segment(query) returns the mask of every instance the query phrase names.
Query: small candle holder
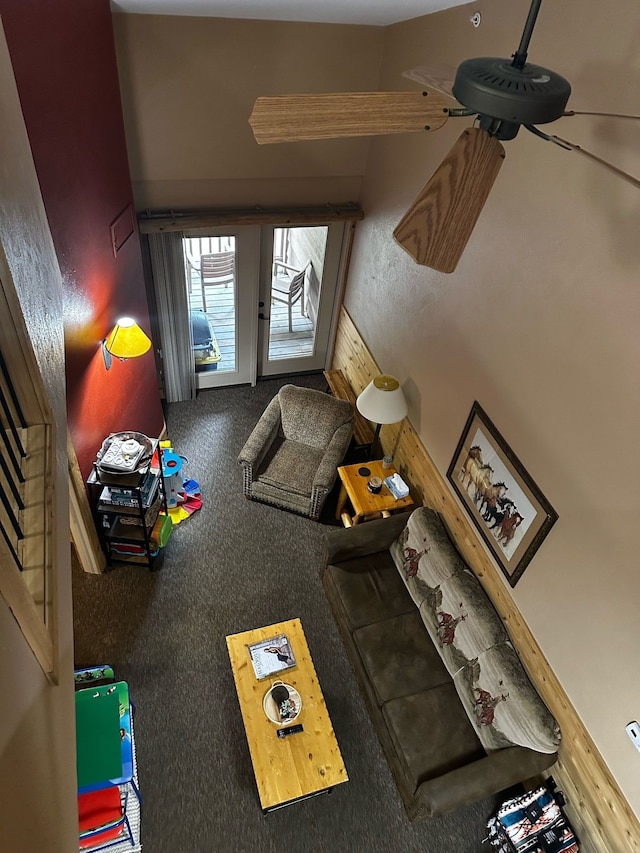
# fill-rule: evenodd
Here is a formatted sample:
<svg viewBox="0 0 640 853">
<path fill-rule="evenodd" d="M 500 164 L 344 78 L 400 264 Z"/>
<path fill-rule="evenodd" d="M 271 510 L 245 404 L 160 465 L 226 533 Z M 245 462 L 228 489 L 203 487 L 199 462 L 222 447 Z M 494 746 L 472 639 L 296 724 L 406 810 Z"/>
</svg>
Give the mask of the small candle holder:
<svg viewBox="0 0 640 853">
<path fill-rule="evenodd" d="M 383 482 L 381 478 L 377 477 L 372 477 L 368 482 L 367 487 L 370 492 L 374 494 L 377 494 L 381 492 Z"/>
</svg>

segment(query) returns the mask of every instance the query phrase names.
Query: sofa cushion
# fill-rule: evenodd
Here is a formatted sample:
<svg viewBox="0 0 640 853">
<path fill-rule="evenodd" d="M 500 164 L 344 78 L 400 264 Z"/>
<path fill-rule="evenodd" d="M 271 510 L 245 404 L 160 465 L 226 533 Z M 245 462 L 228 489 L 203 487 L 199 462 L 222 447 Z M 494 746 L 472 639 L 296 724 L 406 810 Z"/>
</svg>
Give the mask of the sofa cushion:
<svg viewBox="0 0 640 853">
<path fill-rule="evenodd" d="M 407 776 L 416 787 L 422 782 L 484 757 L 485 752 L 458 698 L 455 688 L 452 684 L 445 684 L 419 693 L 391 700 L 382 707 L 382 713 L 399 760 Z"/>
<path fill-rule="evenodd" d="M 560 740 L 560 731 L 557 723 L 531 683 L 521 662 L 511 644 L 507 642 L 493 647 L 482 653 L 454 676 L 454 685 L 487 753 L 514 744 L 545 753 L 556 753 Z"/>
<path fill-rule="evenodd" d="M 415 612 L 415 606 L 387 551 L 383 551 L 368 555 L 341 561 L 339 565 L 328 565 L 325 574 L 332 583 L 343 606 L 345 615 L 351 629 L 374 623 L 404 613 Z"/>
<path fill-rule="evenodd" d="M 437 513 L 427 507 L 420 507 L 412 513 L 402 533 L 390 548 L 390 553 L 423 617 L 425 624 L 449 671 L 453 675 L 479 654 L 494 645 L 508 640 L 507 632 L 482 586 L 451 542 L 445 527 Z"/>
<path fill-rule="evenodd" d="M 434 589 L 429 589 L 420 609 L 425 624 L 449 671 L 452 675 L 488 648 L 508 640 L 508 633 L 479 581 L 468 568 L 450 576 Z"/>
<path fill-rule="evenodd" d="M 434 588 L 455 573 L 464 569 L 466 564 L 451 541 L 442 521 L 436 512 L 426 507 L 420 507 L 411 514 L 405 528 L 397 540 L 391 545 L 390 552 L 396 565 L 416 602 L 420 606 L 424 597 L 424 585 Z"/>
<path fill-rule="evenodd" d="M 391 699 L 419 692 L 441 684 L 451 683 L 451 678 L 431 640 L 419 615 L 413 606 L 413 612 L 380 621 L 355 630 L 353 636 L 369 680 L 373 686 L 378 704 L 382 704 Z"/>
</svg>

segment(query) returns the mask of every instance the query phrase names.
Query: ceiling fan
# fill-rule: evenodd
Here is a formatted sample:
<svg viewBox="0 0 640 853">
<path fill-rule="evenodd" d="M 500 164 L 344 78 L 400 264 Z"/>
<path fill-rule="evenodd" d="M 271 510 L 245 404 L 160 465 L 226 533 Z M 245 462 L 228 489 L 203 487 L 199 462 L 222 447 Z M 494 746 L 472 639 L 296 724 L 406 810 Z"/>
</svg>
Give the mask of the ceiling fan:
<svg viewBox="0 0 640 853">
<path fill-rule="evenodd" d="M 502 142 L 515 138 L 521 127 L 568 150 L 579 152 L 640 188 L 640 181 L 579 146 L 557 136 L 544 133 L 537 126 L 566 116 L 587 115 L 640 119 L 630 115 L 569 111 L 565 110 L 571 91 L 570 83 L 556 72 L 527 62 L 527 52 L 542 0 L 532 0 L 518 49 L 510 58 L 481 57 L 463 61 L 458 67 L 452 87 L 424 67 L 405 75 L 429 86 L 425 92 L 387 92 L 284 95 L 258 98 L 248 121 L 259 144 L 420 131 L 436 131 L 452 116 L 476 116 L 476 125 L 465 129 L 395 229 L 394 238 L 418 263 L 446 273 L 454 272 L 506 156 Z"/>
</svg>

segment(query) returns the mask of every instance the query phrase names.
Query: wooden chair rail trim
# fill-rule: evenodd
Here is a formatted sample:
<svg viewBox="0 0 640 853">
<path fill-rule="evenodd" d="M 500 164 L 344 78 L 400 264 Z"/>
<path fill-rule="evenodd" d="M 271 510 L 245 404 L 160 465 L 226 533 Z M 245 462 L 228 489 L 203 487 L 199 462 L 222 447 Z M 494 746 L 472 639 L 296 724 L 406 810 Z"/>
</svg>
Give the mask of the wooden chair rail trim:
<svg viewBox="0 0 640 853">
<path fill-rule="evenodd" d="M 374 432 L 369 421 L 360 414 L 356 407 L 356 395 L 348 382 L 341 369 L 333 369 L 324 371 L 324 376 L 332 393 L 336 398 L 349 401 L 354 406 L 354 439 L 357 446 L 362 446 L 371 445 L 374 438 Z"/>
<path fill-rule="evenodd" d="M 498 570 L 481 545 L 470 523 L 463 514 L 443 476 L 436 467 L 409 420 L 405 419 L 402 423 L 383 427 L 380 435 L 384 452 L 393 452 L 395 466 L 410 487 L 415 502 L 429 506 L 441 513 L 457 546 L 483 584 L 505 624 L 523 662 L 536 686 L 559 723 L 563 733 L 558 762 L 552 769 L 552 775 L 568 797 L 567 813 L 575 828 L 584 853 L 640 853 L 640 822 L 628 803 L 515 604 Z M 342 307 L 333 355 L 332 368 L 341 370 L 354 394 L 359 394 L 375 375 L 381 372 L 346 310 Z"/>
</svg>

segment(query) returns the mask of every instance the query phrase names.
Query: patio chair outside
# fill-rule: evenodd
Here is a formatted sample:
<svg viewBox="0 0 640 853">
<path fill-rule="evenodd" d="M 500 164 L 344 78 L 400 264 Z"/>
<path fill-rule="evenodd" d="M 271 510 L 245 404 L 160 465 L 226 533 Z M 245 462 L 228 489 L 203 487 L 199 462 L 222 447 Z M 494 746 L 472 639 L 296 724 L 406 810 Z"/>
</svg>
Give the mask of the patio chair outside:
<svg viewBox="0 0 640 853">
<path fill-rule="evenodd" d="M 203 310 L 207 312 L 206 295 L 206 286 L 219 285 L 223 285 L 226 287 L 234 282 L 235 270 L 235 251 L 226 251 L 218 253 L 201 255 L 200 260 L 200 273 Z"/>
<path fill-rule="evenodd" d="M 286 304 L 288 309 L 288 323 L 289 333 L 293 332 L 292 309 L 296 302 L 300 303 L 301 316 L 306 317 L 305 302 L 305 291 L 306 273 L 310 263 L 300 270 L 281 261 L 275 260 L 273 267 L 273 272 L 271 294 L 271 300 Z"/>
</svg>

